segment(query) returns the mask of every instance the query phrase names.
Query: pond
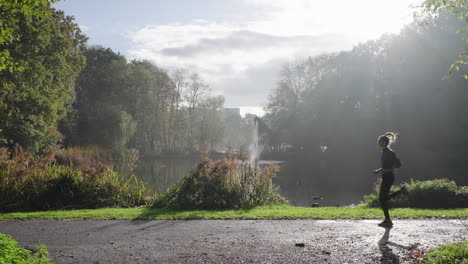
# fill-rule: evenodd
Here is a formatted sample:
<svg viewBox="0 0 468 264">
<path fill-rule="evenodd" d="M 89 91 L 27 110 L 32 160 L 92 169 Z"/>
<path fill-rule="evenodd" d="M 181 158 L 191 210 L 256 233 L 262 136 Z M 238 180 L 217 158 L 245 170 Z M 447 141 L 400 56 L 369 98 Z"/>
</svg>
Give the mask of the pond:
<svg viewBox="0 0 468 264">
<path fill-rule="evenodd" d="M 305 165 L 303 161 L 286 161 L 282 162 L 272 161 L 259 161 L 261 167 L 273 162 L 277 163 L 281 167 L 277 176 L 273 181 L 275 185 L 279 187 L 279 193 L 285 197 L 289 201 L 291 205 L 308 207 L 317 202 L 321 206 L 347 206 L 358 203 L 363 200 L 363 196 L 372 192 L 377 177 L 369 177 L 357 180 L 356 177 L 350 177 L 337 174 L 320 168 L 310 169 Z M 171 185 L 177 182 L 189 173 L 190 169 L 195 166 L 200 160 L 196 158 L 171 158 L 169 159 L 141 160 L 136 172 L 137 176 L 146 182 L 159 193 L 163 192 Z"/>
</svg>

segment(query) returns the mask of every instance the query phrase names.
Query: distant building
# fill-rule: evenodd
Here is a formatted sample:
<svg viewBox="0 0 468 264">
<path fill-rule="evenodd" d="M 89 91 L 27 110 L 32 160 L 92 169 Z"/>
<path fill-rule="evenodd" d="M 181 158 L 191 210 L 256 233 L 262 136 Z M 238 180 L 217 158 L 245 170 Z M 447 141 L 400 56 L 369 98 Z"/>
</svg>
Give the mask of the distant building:
<svg viewBox="0 0 468 264">
<path fill-rule="evenodd" d="M 224 108 L 223 111 L 223 115 L 225 120 L 229 119 L 234 118 L 234 119 L 241 118 L 240 112 L 240 108 Z"/>
</svg>

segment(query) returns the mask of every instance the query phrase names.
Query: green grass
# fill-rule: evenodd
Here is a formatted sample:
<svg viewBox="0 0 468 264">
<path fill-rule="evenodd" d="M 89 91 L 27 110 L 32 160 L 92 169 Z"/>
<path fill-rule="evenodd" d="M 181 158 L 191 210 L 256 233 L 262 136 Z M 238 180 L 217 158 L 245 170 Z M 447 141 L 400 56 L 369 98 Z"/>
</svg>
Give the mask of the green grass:
<svg viewBox="0 0 468 264">
<path fill-rule="evenodd" d="M 29 250 L 18 247 L 17 246 L 18 243 L 10 236 L 0 233 L 0 263 L 5 264 L 15 263 L 16 264 L 45 264 L 52 263 L 47 257 L 48 251 L 47 247 L 43 245 L 38 246 L 36 252 L 34 253 Z"/>
<path fill-rule="evenodd" d="M 375 208 L 357 208 L 335 207 L 310 208 L 287 206 L 265 206 L 251 209 L 235 210 L 180 210 L 137 208 L 109 208 L 90 210 L 45 211 L 41 212 L 9 213 L 0 213 L 0 220 L 32 220 L 41 219 L 64 220 L 99 220 L 122 219 L 140 219 L 144 220 L 157 219 L 163 220 L 164 219 L 381 219 L 383 216 L 382 210 Z M 468 218 L 468 208 L 460 209 L 443 209 L 437 210 L 404 208 L 392 209 L 391 214 L 392 218 L 406 219 L 411 218 L 415 219 L 438 218 Z"/>
<path fill-rule="evenodd" d="M 427 262 L 424 263 L 431 264 L 445 264 L 454 263 L 464 264 L 468 263 L 468 241 L 463 241 L 465 242 L 450 244 L 446 244 L 439 247 L 431 250 L 424 258 Z"/>
</svg>

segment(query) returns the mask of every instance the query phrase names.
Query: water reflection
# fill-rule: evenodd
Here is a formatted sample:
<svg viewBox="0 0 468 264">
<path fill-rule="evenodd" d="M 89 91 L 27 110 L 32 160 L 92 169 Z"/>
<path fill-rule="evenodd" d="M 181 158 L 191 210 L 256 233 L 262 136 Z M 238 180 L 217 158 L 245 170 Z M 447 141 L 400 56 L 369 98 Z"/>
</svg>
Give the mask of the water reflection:
<svg viewBox="0 0 468 264">
<path fill-rule="evenodd" d="M 341 173 L 337 173 L 323 165 L 315 166 L 305 161 L 296 160 L 285 162 L 281 164 L 281 169 L 278 176 L 273 182 L 279 187 L 280 194 L 287 198 L 292 205 L 309 207 L 316 203 L 320 206 L 346 206 L 359 203 L 362 199 L 364 195 L 369 193 L 372 188 L 373 182 L 368 180 L 376 180 L 363 177 L 359 178 L 352 177 Z"/>
<path fill-rule="evenodd" d="M 297 161 L 285 161 L 287 162 L 261 160 L 257 163 L 262 168 L 273 162 L 280 166 L 280 171 L 274 180 L 274 184 L 279 187 L 280 194 L 290 201 L 292 205 L 309 207 L 316 203 L 322 206 L 344 206 L 359 203 L 362 199 L 363 195 L 369 193 L 372 188 L 372 181 L 369 185 L 369 179 L 362 179 L 360 182 L 355 179 L 339 179 L 332 174 L 324 169 L 314 169 L 313 172 L 308 169 L 311 166 L 306 166 Z M 140 162 L 136 174 L 143 180 L 160 193 L 165 191 L 170 185 L 176 183 L 189 173 L 190 169 L 198 163 L 199 159 L 195 158 L 175 158 L 171 159 L 160 159 Z"/>
<path fill-rule="evenodd" d="M 140 162 L 136 171 L 136 175 L 147 183 L 159 193 L 163 192 L 171 185 L 176 183 L 190 172 L 190 169 L 194 167 L 199 162 L 199 158 L 173 158 L 169 159 L 144 160 Z"/>
</svg>

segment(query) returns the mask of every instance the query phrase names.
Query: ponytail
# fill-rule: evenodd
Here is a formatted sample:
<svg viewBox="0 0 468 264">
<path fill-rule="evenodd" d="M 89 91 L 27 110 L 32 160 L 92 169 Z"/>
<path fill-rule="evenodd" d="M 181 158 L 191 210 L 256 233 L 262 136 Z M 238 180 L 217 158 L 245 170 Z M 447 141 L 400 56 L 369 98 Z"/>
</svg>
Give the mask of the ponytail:
<svg viewBox="0 0 468 264">
<path fill-rule="evenodd" d="M 379 137 L 378 141 L 382 141 L 383 142 L 389 146 L 394 143 L 395 143 L 397 139 L 398 133 L 394 132 L 388 132 Z"/>
<path fill-rule="evenodd" d="M 387 132 L 386 134 L 385 132 L 385 136 L 389 139 L 388 147 L 389 146 L 394 143 L 395 143 L 397 139 L 398 133 L 394 132 Z"/>
</svg>

